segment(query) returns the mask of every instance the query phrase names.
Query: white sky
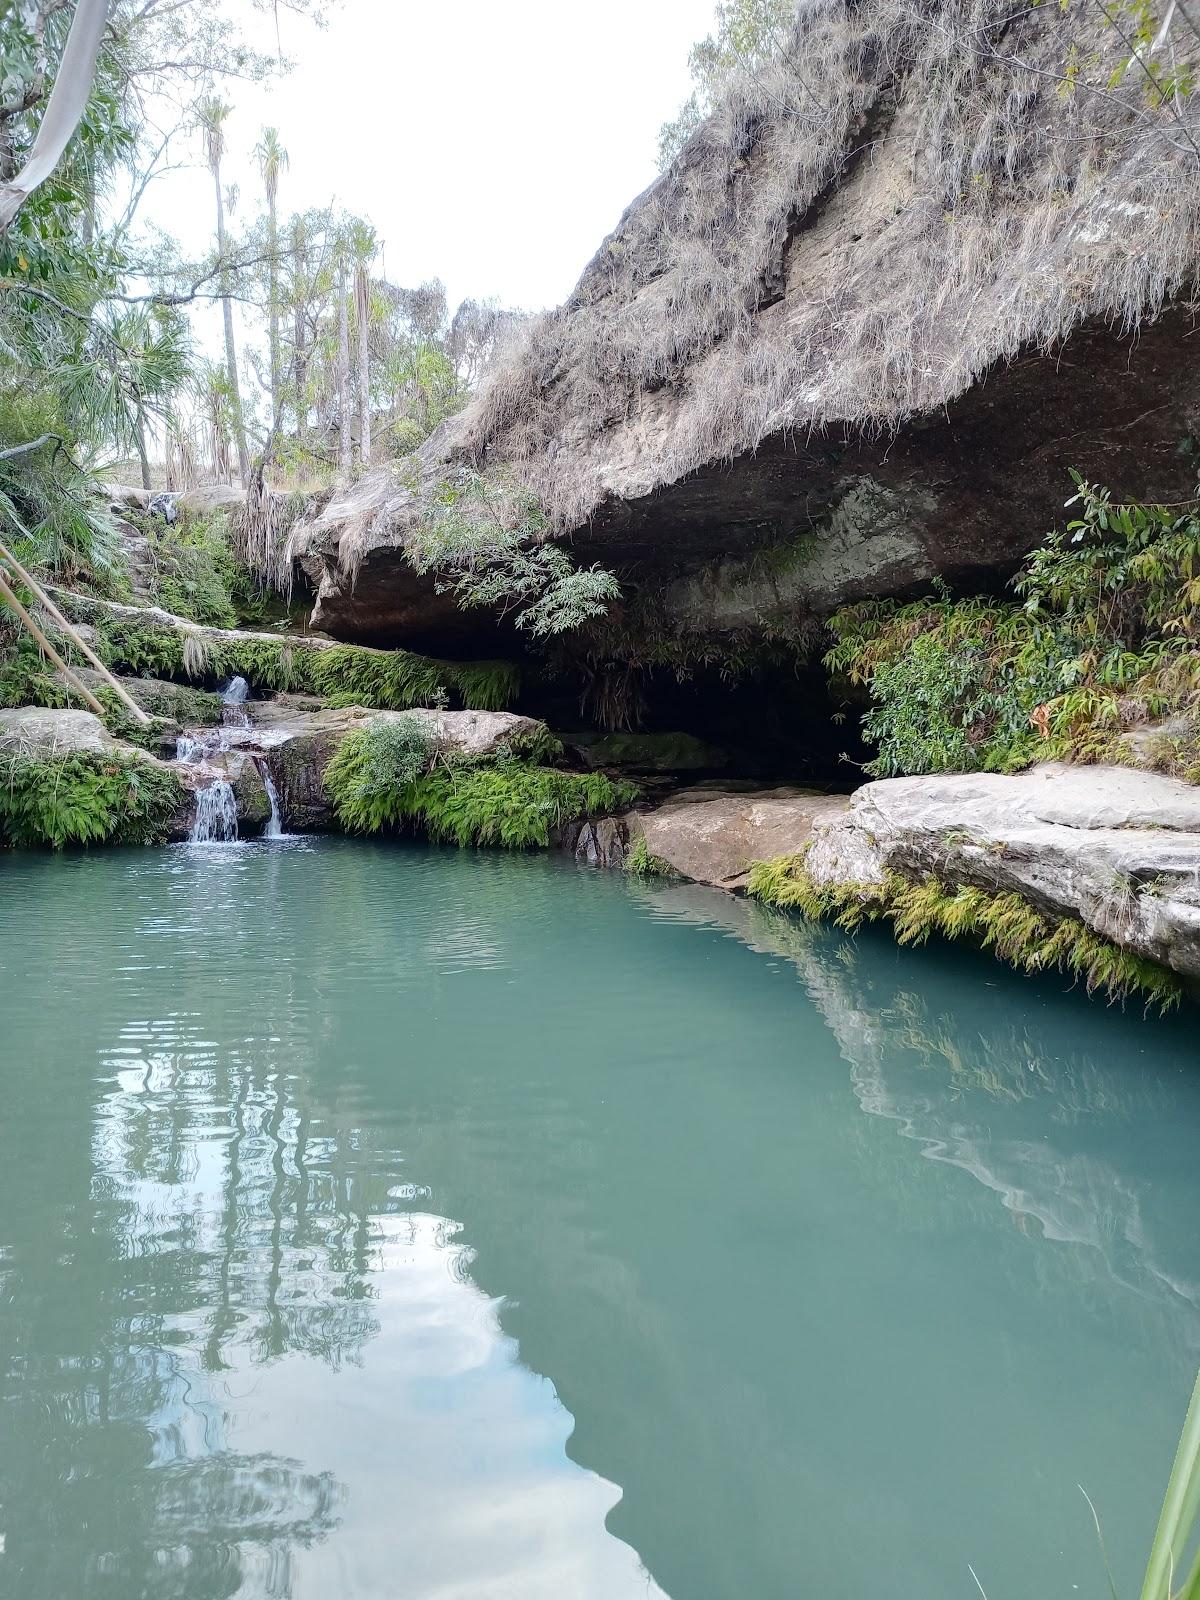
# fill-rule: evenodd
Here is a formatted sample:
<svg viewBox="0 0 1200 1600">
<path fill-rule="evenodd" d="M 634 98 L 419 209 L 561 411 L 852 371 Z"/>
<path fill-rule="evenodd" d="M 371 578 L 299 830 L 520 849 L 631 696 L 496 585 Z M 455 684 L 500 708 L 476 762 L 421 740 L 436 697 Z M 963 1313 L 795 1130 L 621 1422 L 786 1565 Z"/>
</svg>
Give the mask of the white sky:
<svg viewBox="0 0 1200 1600">
<path fill-rule="evenodd" d="M 375 223 L 389 279 L 409 286 L 438 275 L 446 282 L 451 309 L 461 298 L 496 296 L 502 303 L 532 310 L 559 303 L 569 293 L 588 260 L 629 202 L 654 178 L 657 131 L 688 94 L 687 51 L 713 24 L 713 0 L 608 0 L 599 8 L 561 0 L 460 0 L 440 6 L 406 0 L 341 0 L 323 31 L 282 11 L 284 53 L 297 63 L 291 75 L 265 86 L 231 85 L 224 93 L 236 106 L 227 126 L 226 184 L 238 183 L 242 196 L 232 224 L 251 218 L 260 205 L 260 184 L 250 156 L 264 123 L 277 125 L 291 162 L 280 183 L 280 214 L 335 200 Z M 140 215 L 177 236 L 187 253 L 200 257 L 211 243 L 213 201 L 206 169 L 168 174 L 147 192 Z M 253 16 L 255 42 L 274 43 L 273 26 Z"/>
</svg>

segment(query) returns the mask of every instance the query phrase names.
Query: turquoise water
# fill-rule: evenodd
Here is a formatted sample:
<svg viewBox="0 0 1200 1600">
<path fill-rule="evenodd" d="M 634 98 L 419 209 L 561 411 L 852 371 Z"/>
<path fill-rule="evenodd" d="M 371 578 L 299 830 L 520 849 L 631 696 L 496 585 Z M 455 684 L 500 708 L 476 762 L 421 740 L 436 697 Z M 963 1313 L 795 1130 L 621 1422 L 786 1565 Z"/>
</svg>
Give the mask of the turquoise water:
<svg viewBox="0 0 1200 1600">
<path fill-rule="evenodd" d="M 208 1600 L 289 1595 L 314 1600 L 611 1600 L 667 1594 L 673 1600 L 945 1600 L 978 1595 L 968 1563 L 992 1600 L 1108 1594 L 1083 1485 L 1096 1505 L 1122 1596 L 1134 1595 L 1200 1352 L 1200 1078 L 1195 1019 L 1146 1023 L 955 951 L 902 952 L 873 934 L 850 943 L 706 890 L 629 882 L 555 861 L 325 841 L 0 860 L 0 1595 L 27 1600 Z"/>
</svg>

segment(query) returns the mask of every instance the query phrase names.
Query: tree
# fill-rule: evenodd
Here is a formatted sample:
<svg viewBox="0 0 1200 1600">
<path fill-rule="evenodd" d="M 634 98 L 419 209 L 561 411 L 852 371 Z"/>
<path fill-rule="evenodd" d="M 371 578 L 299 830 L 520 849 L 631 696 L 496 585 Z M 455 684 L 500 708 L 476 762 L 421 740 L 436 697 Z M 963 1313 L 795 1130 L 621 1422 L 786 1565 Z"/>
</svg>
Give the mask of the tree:
<svg viewBox="0 0 1200 1600">
<path fill-rule="evenodd" d="M 370 345 L 371 303 L 370 263 L 376 249 L 375 231 L 369 224 L 356 220 L 349 227 L 349 249 L 355 265 L 355 312 L 357 328 L 357 373 L 359 398 L 360 460 L 365 468 L 371 463 L 371 378 Z"/>
<path fill-rule="evenodd" d="M 267 202 L 268 294 L 269 350 L 272 416 L 277 427 L 282 414 L 282 370 L 280 353 L 279 296 L 279 238 L 277 214 L 277 196 L 279 176 L 288 164 L 288 155 L 281 143 L 276 128 L 264 128 L 256 153 Z"/>
<path fill-rule="evenodd" d="M 347 251 L 344 241 L 339 251 L 337 287 L 338 345 L 336 382 L 339 425 L 339 474 L 347 482 L 353 474 L 349 328 L 347 280 Z"/>
<path fill-rule="evenodd" d="M 221 165 L 224 153 L 224 125 L 233 107 L 214 96 L 200 101 L 197 112 L 204 139 L 207 161 L 214 180 L 216 204 L 216 238 L 219 257 L 224 261 L 227 251 L 224 197 L 221 182 Z M 239 382 L 230 286 L 227 274 L 223 270 L 220 282 L 227 375 L 233 412 L 233 425 L 238 457 L 239 477 L 243 486 L 248 486 L 250 467 Z"/>
<path fill-rule="evenodd" d="M 20 172 L 13 171 L 13 148 L 8 132 L 17 110 L 29 110 L 28 89 L 23 87 L 19 98 L 0 108 L 0 231 L 6 229 L 29 194 L 49 177 L 60 162 L 86 108 L 91 92 L 109 0 L 78 0 L 50 96 L 32 148 Z M 35 19 L 35 31 L 43 50 L 48 19 L 62 7 L 52 0 L 41 0 Z M 44 91 L 45 57 L 42 53 L 33 87 L 39 96 Z"/>
<path fill-rule="evenodd" d="M 784 53 L 797 15 L 797 0 L 722 0 L 716 7 L 717 25 L 713 32 L 693 46 L 689 55 L 689 69 L 695 88 L 674 119 L 662 125 L 659 136 L 658 157 L 661 170 L 667 168 L 689 138 L 710 114 L 720 94 L 738 69 L 752 70 L 775 55 Z"/>
</svg>

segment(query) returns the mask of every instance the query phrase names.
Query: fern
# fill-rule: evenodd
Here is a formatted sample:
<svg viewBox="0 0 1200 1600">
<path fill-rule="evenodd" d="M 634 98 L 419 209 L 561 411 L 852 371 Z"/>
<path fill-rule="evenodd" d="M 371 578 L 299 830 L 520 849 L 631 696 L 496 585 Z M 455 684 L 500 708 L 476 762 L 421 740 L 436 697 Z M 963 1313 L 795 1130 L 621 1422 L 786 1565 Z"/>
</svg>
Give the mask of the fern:
<svg viewBox="0 0 1200 1600">
<path fill-rule="evenodd" d="M 884 917 L 891 921 L 899 944 L 922 944 L 934 935 L 969 940 L 1022 971 L 1058 970 L 1082 982 L 1090 994 L 1100 990 L 1119 1002 L 1138 992 L 1164 1012 L 1179 1004 L 1183 993 L 1179 978 L 1167 969 L 1118 946 L 1074 918 L 1053 919 L 1015 892 L 997 893 L 972 886 L 948 887 L 933 875 L 912 881 L 891 874 L 880 884 L 816 885 L 801 854 L 753 864 L 747 892 L 767 905 L 798 911 L 812 920 L 829 919 L 850 930 L 864 921 Z"/>
<path fill-rule="evenodd" d="M 79 752 L 68 756 L 45 759 L 16 755 L 0 757 L 0 842 L 10 848 L 111 843 L 146 844 L 163 842 L 186 797 L 184 786 L 176 773 L 133 756 Z"/>
</svg>

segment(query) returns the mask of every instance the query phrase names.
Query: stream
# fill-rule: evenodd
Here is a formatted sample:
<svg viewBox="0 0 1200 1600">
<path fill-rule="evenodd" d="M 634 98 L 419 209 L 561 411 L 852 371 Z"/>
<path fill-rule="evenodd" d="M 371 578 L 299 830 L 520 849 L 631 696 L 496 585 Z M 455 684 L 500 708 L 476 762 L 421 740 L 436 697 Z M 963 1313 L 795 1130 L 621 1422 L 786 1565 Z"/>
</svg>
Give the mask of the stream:
<svg viewBox="0 0 1200 1600">
<path fill-rule="evenodd" d="M 0 969 L 6 1001 L 0 1081 L 0 1596 L 17 1600 L 608 1600 L 667 1595 L 672 1600 L 972 1600 L 1027 1600 L 1109 1593 L 1085 1491 L 1095 1504 L 1120 1595 L 1135 1596 L 1200 1353 L 1200 1080 L 1192 1025 L 1115 1011 L 962 950 L 901 951 L 882 935 L 815 931 L 714 891 L 586 871 L 566 861 L 327 838 L 0 859 Z"/>
</svg>

